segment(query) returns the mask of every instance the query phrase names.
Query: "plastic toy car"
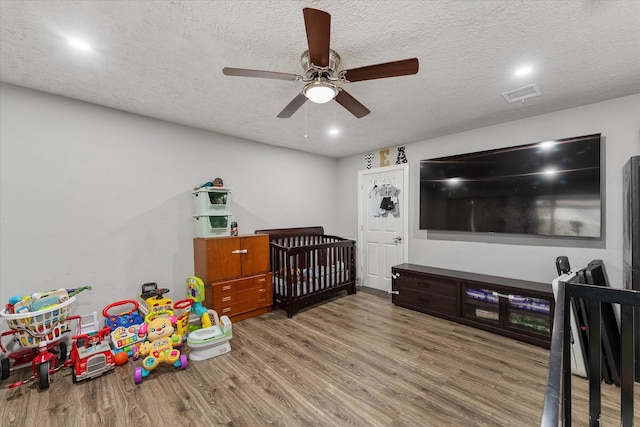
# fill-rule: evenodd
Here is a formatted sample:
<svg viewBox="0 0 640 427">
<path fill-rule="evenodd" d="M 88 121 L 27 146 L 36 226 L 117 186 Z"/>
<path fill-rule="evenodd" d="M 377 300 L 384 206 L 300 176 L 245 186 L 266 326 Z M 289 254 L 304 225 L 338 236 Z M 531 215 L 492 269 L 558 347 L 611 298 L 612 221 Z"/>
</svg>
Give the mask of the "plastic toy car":
<svg viewBox="0 0 640 427">
<path fill-rule="evenodd" d="M 110 335 L 111 331 L 109 327 L 105 327 L 96 333 L 92 334 L 82 334 L 72 337 L 73 342 L 69 360 L 64 365 L 72 367 L 72 382 L 76 382 L 96 377 L 112 370 L 116 368 L 115 358 L 110 345 Z"/>
</svg>

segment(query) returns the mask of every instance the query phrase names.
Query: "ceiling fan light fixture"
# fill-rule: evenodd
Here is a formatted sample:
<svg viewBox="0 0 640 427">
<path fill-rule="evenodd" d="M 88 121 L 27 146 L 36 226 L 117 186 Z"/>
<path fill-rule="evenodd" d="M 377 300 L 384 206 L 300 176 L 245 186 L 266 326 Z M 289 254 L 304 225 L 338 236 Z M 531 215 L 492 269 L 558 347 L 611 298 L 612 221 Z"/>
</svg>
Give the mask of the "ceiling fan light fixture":
<svg viewBox="0 0 640 427">
<path fill-rule="evenodd" d="M 315 103 L 321 104 L 328 102 L 337 96 L 338 92 L 337 87 L 333 84 L 329 82 L 320 80 L 317 80 L 309 83 L 304 87 L 303 92 L 307 99 Z"/>
</svg>

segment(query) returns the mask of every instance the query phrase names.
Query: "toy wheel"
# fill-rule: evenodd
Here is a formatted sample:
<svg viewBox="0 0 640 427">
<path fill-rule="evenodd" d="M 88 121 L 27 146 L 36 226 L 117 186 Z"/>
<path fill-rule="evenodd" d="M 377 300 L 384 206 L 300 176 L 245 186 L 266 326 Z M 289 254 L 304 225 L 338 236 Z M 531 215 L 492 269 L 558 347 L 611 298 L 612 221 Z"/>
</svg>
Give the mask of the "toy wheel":
<svg viewBox="0 0 640 427">
<path fill-rule="evenodd" d="M 71 368 L 72 372 L 72 381 L 73 383 L 77 383 L 77 379 L 75 366 Z"/>
<path fill-rule="evenodd" d="M 45 390 L 49 388 L 49 370 L 50 364 L 49 362 L 45 362 L 38 365 L 39 383 L 39 389 L 41 390 Z"/>
<path fill-rule="evenodd" d="M 134 382 L 135 384 L 139 384 L 142 380 L 142 368 L 140 367 L 136 367 L 134 371 Z"/>
<path fill-rule="evenodd" d="M 180 357 L 180 368 L 185 370 L 188 364 L 188 360 L 186 355 L 182 354 Z"/>
<path fill-rule="evenodd" d="M 64 362 L 67 358 L 67 346 L 66 342 L 61 341 L 59 344 L 58 349 L 59 350 L 58 359 L 60 362 Z"/>
<path fill-rule="evenodd" d="M 1 379 L 3 380 L 9 377 L 10 373 L 10 362 L 9 358 L 5 358 L 1 360 L 1 369 L 2 367 L 1 375 Z"/>
</svg>

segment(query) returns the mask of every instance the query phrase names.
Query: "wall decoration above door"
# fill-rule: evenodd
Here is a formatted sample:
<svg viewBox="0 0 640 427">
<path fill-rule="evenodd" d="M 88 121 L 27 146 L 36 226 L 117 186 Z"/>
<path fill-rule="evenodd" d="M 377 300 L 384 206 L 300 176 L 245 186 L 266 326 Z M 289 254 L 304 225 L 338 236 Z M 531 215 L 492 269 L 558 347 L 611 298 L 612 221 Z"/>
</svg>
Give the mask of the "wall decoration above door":
<svg viewBox="0 0 640 427">
<path fill-rule="evenodd" d="M 407 163 L 407 159 L 405 153 L 405 147 L 403 146 L 397 148 L 398 152 L 396 163 L 397 164 Z"/>
</svg>

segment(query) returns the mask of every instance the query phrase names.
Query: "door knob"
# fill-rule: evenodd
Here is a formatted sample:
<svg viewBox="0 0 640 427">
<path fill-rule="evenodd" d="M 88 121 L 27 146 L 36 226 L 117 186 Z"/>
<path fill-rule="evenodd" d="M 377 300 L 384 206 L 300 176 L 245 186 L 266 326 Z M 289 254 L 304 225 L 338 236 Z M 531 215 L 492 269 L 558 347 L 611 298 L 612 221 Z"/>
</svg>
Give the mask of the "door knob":
<svg viewBox="0 0 640 427">
<path fill-rule="evenodd" d="M 396 244 L 400 243 L 402 241 L 402 237 L 398 236 L 393 239 Z"/>
</svg>

